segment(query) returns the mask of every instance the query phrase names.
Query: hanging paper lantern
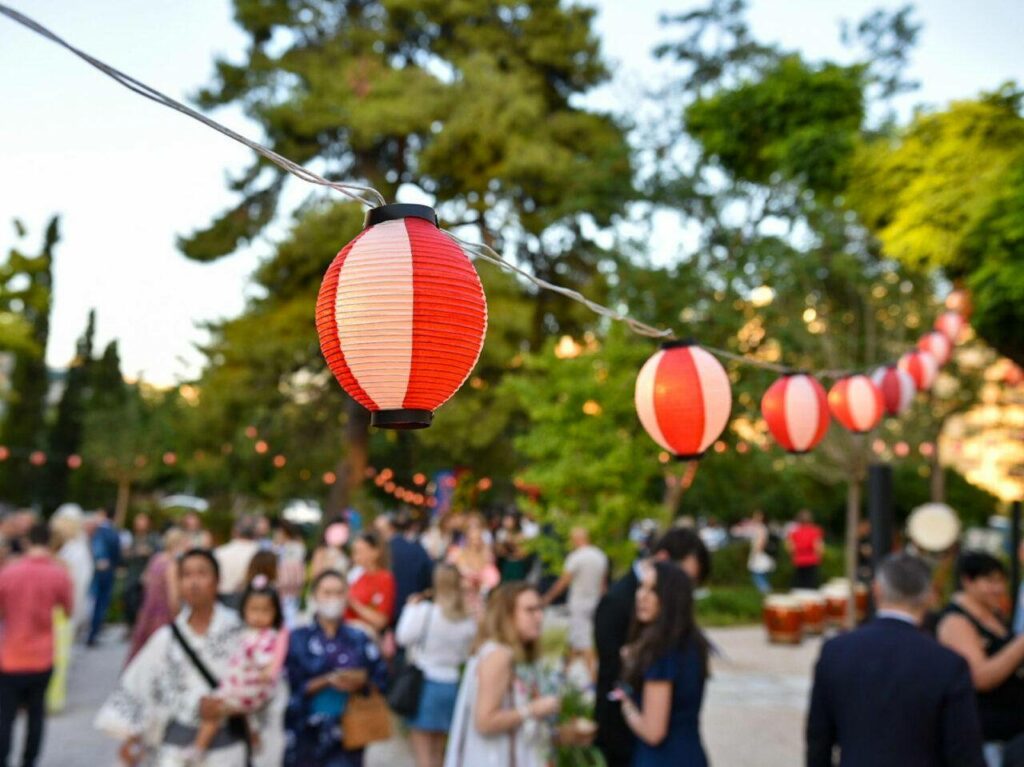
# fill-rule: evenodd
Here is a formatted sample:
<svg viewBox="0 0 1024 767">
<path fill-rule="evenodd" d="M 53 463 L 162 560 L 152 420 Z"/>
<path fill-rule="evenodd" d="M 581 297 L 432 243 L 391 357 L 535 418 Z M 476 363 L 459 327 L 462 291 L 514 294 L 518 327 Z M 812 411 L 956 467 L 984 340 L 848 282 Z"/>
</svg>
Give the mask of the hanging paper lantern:
<svg viewBox="0 0 1024 767">
<path fill-rule="evenodd" d="M 635 388 L 635 405 L 642 425 L 655 442 L 681 460 L 698 459 L 723 432 L 731 412 L 732 396 L 728 375 L 716 358 L 696 344 L 685 342 L 668 342 L 645 363 L 638 376 Z"/>
<path fill-rule="evenodd" d="M 883 396 L 877 385 L 867 376 L 858 374 L 846 377 L 836 382 L 828 393 L 828 405 L 832 414 L 844 428 L 855 433 L 864 433 L 870 431 L 880 422 L 885 410 Z"/>
<path fill-rule="evenodd" d="M 782 377 L 772 384 L 762 397 L 761 408 L 762 414 L 774 438 L 786 451 L 797 454 L 807 453 L 825 437 L 830 421 L 825 391 L 816 379 L 805 374 L 790 374 Z"/>
<path fill-rule="evenodd" d="M 946 308 L 961 315 L 967 321 L 973 312 L 973 305 L 970 294 L 966 289 L 960 288 L 954 288 L 948 295 L 945 301 Z"/>
<path fill-rule="evenodd" d="M 436 213 L 428 206 L 399 204 L 378 207 L 367 212 L 365 229 L 337 255 L 324 276 L 317 304 L 317 326 L 322 353 L 336 378 L 349 395 L 372 413 L 371 424 L 383 428 L 410 429 L 429 427 L 434 411 L 461 387 L 475 365 L 483 344 L 487 321 L 486 300 L 478 276 L 465 252 L 438 228 Z"/>
<path fill-rule="evenodd" d="M 919 350 L 927 352 L 933 356 L 940 367 L 948 362 L 951 356 L 952 350 L 952 344 L 950 340 L 944 333 L 937 331 L 931 331 L 923 336 L 918 342 L 917 346 Z"/>
<path fill-rule="evenodd" d="M 899 416 L 907 410 L 912 402 L 917 390 L 913 377 L 905 371 L 895 366 L 880 367 L 872 374 L 872 380 L 881 392 L 886 415 L 890 417 Z"/>
<path fill-rule="evenodd" d="M 946 336 L 951 343 L 956 344 L 966 323 L 964 317 L 959 313 L 952 311 L 947 311 L 940 315 L 936 320 L 934 324 L 934 329 Z"/>
<path fill-rule="evenodd" d="M 904 354 L 898 361 L 898 367 L 911 376 L 918 391 L 926 391 L 932 387 L 938 372 L 938 364 L 935 358 L 931 353 L 924 351 L 912 351 Z"/>
</svg>

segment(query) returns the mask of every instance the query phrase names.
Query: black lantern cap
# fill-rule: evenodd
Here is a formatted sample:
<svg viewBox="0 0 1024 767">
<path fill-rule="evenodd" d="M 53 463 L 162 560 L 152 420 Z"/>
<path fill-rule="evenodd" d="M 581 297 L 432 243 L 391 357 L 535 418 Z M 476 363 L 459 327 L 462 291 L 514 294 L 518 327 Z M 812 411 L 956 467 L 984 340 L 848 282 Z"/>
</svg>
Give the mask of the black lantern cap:
<svg viewBox="0 0 1024 767">
<path fill-rule="evenodd" d="M 666 341 L 661 343 L 660 348 L 666 350 L 676 348 L 683 348 L 696 345 L 695 339 L 693 337 L 684 339 Z"/>
<path fill-rule="evenodd" d="M 388 221 L 409 218 L 419 218 L 427 221 L 439 227 L 439 221 L 435 210 L 429 206 L 417 204 L 396 203 L 381 206 L 368 210 L 364 220 L 364 229 Z"/>
<path fill-rule="evenodd" d="M 410 430 L 427 428 L 431 425 L 433 414 L 430 410 L 407 409 L 378 410 L 371 413 L 371 425 L 376 427 L 400 430 Z"/>
</svg>

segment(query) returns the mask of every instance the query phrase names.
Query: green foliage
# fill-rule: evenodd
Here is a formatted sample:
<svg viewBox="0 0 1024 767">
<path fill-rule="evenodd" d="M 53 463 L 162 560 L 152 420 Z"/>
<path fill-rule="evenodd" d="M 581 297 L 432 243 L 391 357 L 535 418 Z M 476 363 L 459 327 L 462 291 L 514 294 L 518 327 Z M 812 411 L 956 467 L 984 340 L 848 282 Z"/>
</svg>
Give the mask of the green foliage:
<svg viewBox="0 0 1024 767">
<path fill-rule="evenodd" d="M 702 146 L 705 153 L 713 157 L 735 178 L 766 185 L 776 176 L 801 183 L 816 192 L 834 194 L 846 187 L 847 159 L 851 155 L 864 114 L 862 66 L 844 67 L 832 64 L 811 66 L 792 54 L 776 61 L 752 80 L 696 100 L 685 110 L 686 129 Z"/>
<path fill-rule="evenodd" d="M 725 627 L 745 625 L 760 622 L 762 612 L 763 596 L 752 585 L 713 587 L 707 595 L 696 602 L 696 614 L 698 623 L 705 628 Z"/>
</svg>

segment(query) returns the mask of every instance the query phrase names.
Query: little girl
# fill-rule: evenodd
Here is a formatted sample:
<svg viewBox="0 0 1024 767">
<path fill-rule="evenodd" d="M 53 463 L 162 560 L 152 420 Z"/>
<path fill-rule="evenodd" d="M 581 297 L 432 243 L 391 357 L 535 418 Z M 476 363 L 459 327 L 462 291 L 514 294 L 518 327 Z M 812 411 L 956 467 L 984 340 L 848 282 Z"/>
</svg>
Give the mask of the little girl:
<svg viewBox="0 0 1024 767">
<path fill-rule="evenodd" d="M 264 706 L 274 694 L 288 647 L 288 632 L 282 628 L 283 613 L 279 597 L 265 576 L 257 575 L 251 582 L 243 594 L 239 610 L 246 627 L 240 640 L 240 645 L 229 661 L 229 671 L 212 695 L 222 701 L 232 714 L 252 714 Z M 223 723 L 222 719 L 202 719 L 191 754 L 191 763 L 201 764 L 204 755 Z"/>
</svg>

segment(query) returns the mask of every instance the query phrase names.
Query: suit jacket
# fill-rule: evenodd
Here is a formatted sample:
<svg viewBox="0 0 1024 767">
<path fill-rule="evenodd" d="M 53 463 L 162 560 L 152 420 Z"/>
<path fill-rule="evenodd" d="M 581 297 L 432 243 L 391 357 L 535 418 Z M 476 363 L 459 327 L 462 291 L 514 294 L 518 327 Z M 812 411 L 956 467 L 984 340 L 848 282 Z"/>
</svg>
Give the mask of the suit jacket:
<svg viewBox="0 0 1024 767">
<path fill-rule="evenodd" d="M 807 767 L 832 767 L 834 745 L 840 748 L 840 767 L 983 767 L 982 738 L 973 685 L 966 661 L 910 624 L 894 618 L 880 618 L 855 631 L 830 640 L 824 645 L 816 668 L 807 724 Z"/>
<path fill-rule="evenodd" d="M 608 700 L 608 695 L 619 681 L 621 670 L 621 649 L 626 643 L 635 608 L 635 597 L 639 581 L 632 567 L 627 574 L 612 584 L 600 601 L 595 613 L 594 624 L 595 645 L 599 663 L 596 690 L 595 716 L 598 727 L 596 744 L 605 757 L 608 767 L 630 767 L 635 737 L 622 717 L 620 703 Z"/>
</svg>

